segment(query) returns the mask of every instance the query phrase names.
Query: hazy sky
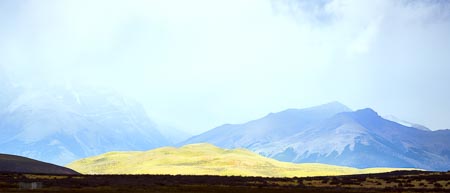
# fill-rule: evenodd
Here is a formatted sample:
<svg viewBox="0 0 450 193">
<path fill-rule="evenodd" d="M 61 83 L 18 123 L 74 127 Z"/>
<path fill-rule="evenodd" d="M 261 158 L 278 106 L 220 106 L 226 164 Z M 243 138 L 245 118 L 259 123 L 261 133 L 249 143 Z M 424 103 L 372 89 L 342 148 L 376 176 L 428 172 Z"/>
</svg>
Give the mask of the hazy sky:
<svg viewBox="0 0 450 193">
<path fill-rule="evenodd" d="M 424 0 L 231 0 L 222 1 L 202 0 L 172 0 L 150 1 L 130 0 L 116 1 L 50 0 L 30 1 L 0 0 L 0 64 L 14 80 L 39 84 L 60 84 L 71 83 L 111 88 L 142 103 L 155 121 L 195 133 L 226 123 L 240 123 L 288 108 L 301 108 L 338 100 L 353 109 L 372 107 L 382 115 L 392 115 L 405 120 L 423 124 L 433 129 L 450 128 L 450 1 Z"/>
</svg>

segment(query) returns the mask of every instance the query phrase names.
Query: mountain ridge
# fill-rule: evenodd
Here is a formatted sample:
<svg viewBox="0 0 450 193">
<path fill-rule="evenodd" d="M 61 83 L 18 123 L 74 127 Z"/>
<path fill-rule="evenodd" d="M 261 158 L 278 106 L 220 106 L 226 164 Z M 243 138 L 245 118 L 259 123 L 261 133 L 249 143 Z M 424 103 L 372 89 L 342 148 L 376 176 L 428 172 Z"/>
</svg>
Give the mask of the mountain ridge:
<svg viewBox="0 0 450 193">
<path fill-rule="evenodd" d="M 340 112 L 351 111 L 348 107 L 337 102 L 332 102 L 320 106 L 303 109 L 290 109 L 275 113 L 271 113 L 259 119 L 240 124 L 232 125 L 234 124 L 226 124 L 205 132 L 200 135 L 194 136 L 181 143 L 177 144 L 177 147 L 191 143 L 196 143 L 207 142 L 204 137 L 218 137 L 219 139 L 214 142 L 209 141 L 209 142 L 224 148 L 230 148 L 241 147 L 248 148 L 252 146 L 262 144 L 288 136 L 297 132 L 295 126 L 300 125 L 303 127 L 307 127 L 313 122 L 320 121 Z M 246 130 L 243 129 L 245 126 Z"/>
<path fill-rule="evenodd" d="M 238 147 L 247 148 L 262 155 L 282 161 L 287 161 L 296 163 L 313 162 L 347 166 L 359 168 L 374 167 L 412 167 L 433 170 L 450 170 L 450 144 L 446 141 L 450 141 L 450 132 L 445 130 L 433 131 L 427 131 L 419 128 L 409 127 L 383 118 L 375 110 L 368 108 L 352 111 L 329 111 L 335 113 L 328 113 L 322 109 L 328 105 L 321 106 L 304 109 L 296 112 L 308 112 L 297 114 L 286 114 L 284 110 L 243 124 L 227 125 L 226 128 L 218 127 L 191 138 L 180 144 L 199 143 L 204 142 L 213 144 L 223 148 L 233 148 Z M 255 126 L 267 127 L 270 132 L 254 134 Z M 308 120 L 307 124 L 297 120 Z M 279 120 L 269 120 L 274 117 Z M 309 112 L 322 112 L 315 114 Z M 281 131 L 282 135 L 275 133 Z M 247 139 L 252 139 L 251 144 Z"/>
<path fill-rule="evenodd" d="M 143 150 L 167 145 L 171 143 L 159 132 L 156 124 L 149 118 L 144 109 L 139 103 L 108 90 L 102 90 L 90 88 L 66 87 L 24 89 L 9 87 L 0 91 L 6 92 L 0 98 L 4 105 L 0 110 L 0 152 L 4 153 L 20 155 L 61 165 L 65 164 L 80 158 L 114 150 Z"/>
</svg>

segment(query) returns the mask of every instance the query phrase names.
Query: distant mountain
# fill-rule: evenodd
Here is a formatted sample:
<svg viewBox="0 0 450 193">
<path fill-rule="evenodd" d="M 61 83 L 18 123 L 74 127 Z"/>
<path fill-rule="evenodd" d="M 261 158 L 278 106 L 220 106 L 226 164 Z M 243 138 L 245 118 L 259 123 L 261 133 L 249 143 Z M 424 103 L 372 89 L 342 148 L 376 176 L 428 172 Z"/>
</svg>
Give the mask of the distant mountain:
<svg viewBox="0 0 450 193">
<path fill-rule="evenodd" d="M 416 128 L 408 127 L 384 119 L 371 109 L 365 109 L 354 112 L 340 113 L 325 121 L 296 134 L 292 136 L 265 146 L 261 146 L 255 151 L 267 156 L 282 160 L 296 162 L 316 162 L 356 167 L 360 168 L 371 167 L 411 167 L 432 170 L 446 170 L 450 168 L 450 163 L 448 151 L 450 150 L 450 131 L 424 131 Z"/>
<path fill-rule="evenodd" d="M 47 163 L 19 156 L 4 154 L 0 154 L 0 173 L 16 173 L 39 174 L 79 174 L 77 172 L 67 168 Z"/>
<path fill-rule="evenodd" d="M 262 155 L 284 161 L 299 163 L 313 162 L 362 168 L 373 167 L 395 167 L 418 168 L 430 170 L 450 170 L 450 130 L 430 131 L 406 126 L 384 119 L 371 109 L 364 109 L 353 112 L 347 110 L 337 103 L 332 103 L 331 107 L 340 106 L 342 108 L 331 108 L 329 104 L 302 110 L 291 110 L 269 115 L 263 118 L 240 125 L 228 125 L 219 127 L 192 138 L 182 143 L 183 144 L 206 142 L 214 144 L 224 148 L 235 147 L 247 148 Z M 294 114 L 288 114 L 289 111 L 302 112 Z M 258 133 L 259 129 L 267 132 Z M 335 109 L 333 112 L 327 109 Z"/>
<path fill-rule="evenodd" d="M 175 175 L 179 174 L 192 175 L 228 175 L 251 176 L 286 177 L 301 176 L 312 176 L 335 175 L 355 174 L 385 172 L 396 170 L 395 168 L 374 168 L 361 170 L 353 168 L 336 166 L 321 164 L 296 164 L 278 161 L 264 157 L 244 149 L 222 149 L 209 144 L 194 144 L 184 146 L 180 148 L 168 147 L 160 148 L 144 152 L 112 152 L 101 155 L 83 159 L 74 162 L 66 166 L 85 174 L 170 174 Z"/>
<path fill-rule="evenodd" d="M 333 102 L 324 105 L 303 109 L 290 109 L 277 113 L 271 113 L 260 119 L 242 124 L 235 124 L 237 125 L 228 124 L 215 128 L 200 135 L 192 137 L 184 142 L 180 143 L 180 145 L 195 143 L 201 143 L 206 142 L 225 148 L 247 148 L 253 150 L 262 145 L 269 144 L 293 135 L 300 131 L 326 119 L 338 113 L 351 111 L 349 108 L 337 102 Z"/>
<path fill-rule="evenodd" d="M 158 129 L 165 138 L 172 144 L 177 144 L 184 141 L 189 138 L 192 137 L 192 134 L 190 134 L 184 131 L 177 129 L 173 127 L 167 126 L 159 126 Z"/>
<path fill-rule="evenodd" d="M 169 145 L 169 141 L 161 135 L 156 126 L 148 117 L 142 106 L 138 103 L 107 90 L 87 88 L 73 88 L 69 87 L 63 88 L 20 88 L 4 83 L 0 89 L 0 145 L 0 152 L 24 156 L 48 162 L 62 165 L 77 159 L 110 151 L 129 150 L 144 150 Z"/>
<path fill-rule="evenodd" d="M 431 131 L 430 129 L 422 125 L 414 123 L 411 123 L 411 122 L 400 119 L 392 115 L 386 115 L 388 116 L 383 116 L 384 119 L 392 121 L 408 127 L 412 127 L 426 131 Z"/>
</svg>

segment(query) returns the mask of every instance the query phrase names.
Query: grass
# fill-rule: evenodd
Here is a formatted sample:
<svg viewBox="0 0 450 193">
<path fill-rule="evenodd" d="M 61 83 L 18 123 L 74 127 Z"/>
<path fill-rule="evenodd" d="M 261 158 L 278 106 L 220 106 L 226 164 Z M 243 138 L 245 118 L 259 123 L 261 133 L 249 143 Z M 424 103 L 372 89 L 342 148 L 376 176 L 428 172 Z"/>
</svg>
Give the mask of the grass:
<svg viewBox="0 0 450 193">
<path fill-rule="evenodd" d="M 213 193 L 228 192 L 238 193 L 263 192 L 279 192 L 292 193 L 296 192 L 309 193 L 354 193 L 358 192 L 377 193 L 395 192 L 402 193 L 421 193 L 425 192 L 448 193 L 450 188 L 442 185 L 450 184 L 450 172 L 403 171 L 398 171 L 387 173 L 354 175 L 342 176 L 329 176 L 294 178 L 274 178 L 252 177 L 222 176 L 188 176 L 178 175 L 174 176 L 166 175 L 59 175 L 37 174 L 30 175 L 26 174 L 8 173 L 0 173 L 0 192 L 4 193 L 9 192 L 69 192 L 90 193 L 117 192 L 143 192 L 160 193 L 165 192 L 176 193 L 199 192 L 197 193 L 209 192 Z M 19 184 L 35 182 L 42 184 L 42 187 L 33 190 L 21 188 Z M 414 186 L 418 182 L 423 183 L 425 186 Z"/>
<path fill-rule="evenodd" d="M 251 176 L 274 177 L 292 177 L 321 176 L 378 173 L 405 169 L 399 168 L 378 168 L 358 169 L 354 168 L 314 163 L 309 163 L 297 164 L 286 162 L 282 162 L 262 156 L 244 149 L 223 149 L 209 144 L 204 143 L 187 145 L 180 148 L 169 147 L 165 147 L 143 152 L 136 151 L 130 152 L 111 152 L 100 155 L 79 160 L 69 164 L 67 167 L 84 174 L 158 174 L 181 175 L 209 175 L 232 176 Z"/>
</svg>

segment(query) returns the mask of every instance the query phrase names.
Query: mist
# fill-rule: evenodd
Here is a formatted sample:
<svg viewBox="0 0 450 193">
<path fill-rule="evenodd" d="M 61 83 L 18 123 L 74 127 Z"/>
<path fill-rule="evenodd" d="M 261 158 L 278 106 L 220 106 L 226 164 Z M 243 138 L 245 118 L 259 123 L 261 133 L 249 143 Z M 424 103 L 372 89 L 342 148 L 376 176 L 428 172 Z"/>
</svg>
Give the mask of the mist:
<svg viewBox="0 0 450 193">
<path fill-rule="evenodd" d="M 111 89 L 142 103 L 150 117 L 160 124 L 169 125 L 194 134 L 225 123 L 239 123 L 289 108 L 301 108 L 339 100 L 353 109 L 369 107 L 376 109 L 381 115 L 394 115 L 402 119 L 425 125 L 433 130 L 450 128 L 450 101 L 450 76 L 450 53 L 450 5 L 447 1 L 409 0 L 398 1 L 384 0 L 367 1 L 349 0 L 335 0 L 313 1 L 302 0 L 192 1 L 139 1 L 55 1 L 0 1 L 0 68 L 9 79 L 17 84 L 38 87 L 52 85 L 80 85 Z"/>
</svg>

